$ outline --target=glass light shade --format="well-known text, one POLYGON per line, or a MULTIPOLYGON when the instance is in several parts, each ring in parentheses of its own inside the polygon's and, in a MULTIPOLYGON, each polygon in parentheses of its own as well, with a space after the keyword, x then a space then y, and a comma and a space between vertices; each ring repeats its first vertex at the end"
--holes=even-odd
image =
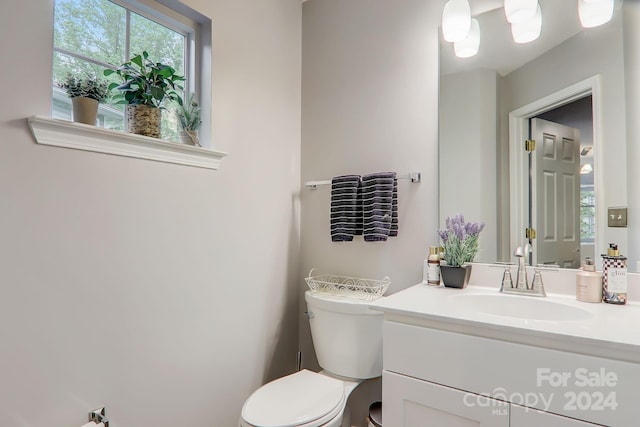
POLYGON ((520 23, 515 23, 511 24, 511 29, 514 41, 519 44, 528 43, 535 40, 540 36, 542 24, 542 16, 540 6, 538 5, 535 15, 528 20, 520 23))
POLYGON ((504 7, 507 20, 510 23, 520 23, 528 20, 535 15, 538 4, 538 0, 504 0, 504 7))
POLYGON ((469 33, 471 26, 471 12, 468 0, 449 0, 444 7, 442 19, 442 29, 444 39, 449 42, 457 42, 463 40, 469 33))
POLYGON ((479 22, 474 18, 472 18, 471 23, 471 28, 469 33, 466 38, 461 41, 454 43, 454 51, 456 56, 460 58, 468 58, 474 56, 478 53, 480 42, 480 31, 479 22))
POLYGON ((614 9, 614 0, 579 0, 578 7, 580 20, 583 27, 588 28, 594 27, 602 25, 611 20, 614 9))
POLYGON ((581 167, 580 172, 580 174, 588 174, 592 172, 593 172, 593 168, 591 164, 590 163, 586 163, 581 167))

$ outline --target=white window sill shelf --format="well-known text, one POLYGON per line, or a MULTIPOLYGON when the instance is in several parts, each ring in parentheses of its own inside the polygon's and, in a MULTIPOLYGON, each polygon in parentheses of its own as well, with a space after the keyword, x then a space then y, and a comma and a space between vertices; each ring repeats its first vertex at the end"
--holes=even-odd
POLYGON ((29 125, 38 144, 48 145, 109 154, 157 161, 217 170, 222 160, 228 153, 209 149, 191 146, 149 137, 112 130, 99 127, 61 120, 39 115, 28 117, 29 125))

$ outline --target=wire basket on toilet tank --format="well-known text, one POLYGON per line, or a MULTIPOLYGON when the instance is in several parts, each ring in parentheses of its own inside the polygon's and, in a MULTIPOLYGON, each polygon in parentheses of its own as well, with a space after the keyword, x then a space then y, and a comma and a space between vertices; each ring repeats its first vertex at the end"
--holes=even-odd
POLYGON ((374 300, 382 296, 386 291, 390 284, 390 277, 385 277, 379 280, 344 276, 329 274, 324 274, 314 275, 315 268, 311 270, 305 280, 310 290, 313 292, 323 293, 335 296, 353 299, 368 300, 374 300))

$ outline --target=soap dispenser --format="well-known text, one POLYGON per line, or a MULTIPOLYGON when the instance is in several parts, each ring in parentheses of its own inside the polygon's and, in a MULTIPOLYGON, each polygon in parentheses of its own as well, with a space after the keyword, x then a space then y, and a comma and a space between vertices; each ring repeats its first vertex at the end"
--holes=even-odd
POLYGON ((440 264, 441 260, 439 252, 440 252, 440 248, 437 246, 431 246, 429 250, 429 255, 427 259, 427 285, 438 286, 440 285, 440 264))
POLYGON ((591 257, 586 257, 583 264, 582 269, 577 272, 576 277, 576 299, 579 301, 591 303, 600 303, 602 300, 602 292, 603 286, 601 273, 596 271, 595 265, 591 257))
POLYGON ((627 258, 620 254, 617 244, 611 243, 606 254, 602 254, 603 262, 603 302, 622 305, 627 303, 627 258))

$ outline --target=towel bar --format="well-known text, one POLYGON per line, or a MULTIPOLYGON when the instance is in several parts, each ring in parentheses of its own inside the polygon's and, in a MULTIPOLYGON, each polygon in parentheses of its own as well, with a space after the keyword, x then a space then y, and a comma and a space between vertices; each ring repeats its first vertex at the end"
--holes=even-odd
POLYGON ((90 422, 94 422, 97 424, 103 423, 104 427, 109 427, 109 421, 107 417, 106 416, 106 411, 105 407, 101 407, 92 411, 88 413, 88 418, 90 422))
MULTIPOLYGON (((421 182, 421 172, 412 172, 404 175, 397 175, 397 179, 401 180, 406 179, 413 183, 417 183, 421 182)), ((306 181, 305 186, 313 190, 317 189, 318 186, 323 185, 330 185, 332 180, 325 180, 321 181, 306 181)))

